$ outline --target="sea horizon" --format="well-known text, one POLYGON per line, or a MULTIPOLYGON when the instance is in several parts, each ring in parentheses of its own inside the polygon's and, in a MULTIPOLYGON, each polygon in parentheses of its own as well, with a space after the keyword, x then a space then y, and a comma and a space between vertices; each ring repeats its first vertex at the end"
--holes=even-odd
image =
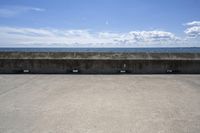
POLYGON ((140 52, 155 53, 200 53, 200 47, 0 47, 0 52, 137 52, 142 53, 140 52))

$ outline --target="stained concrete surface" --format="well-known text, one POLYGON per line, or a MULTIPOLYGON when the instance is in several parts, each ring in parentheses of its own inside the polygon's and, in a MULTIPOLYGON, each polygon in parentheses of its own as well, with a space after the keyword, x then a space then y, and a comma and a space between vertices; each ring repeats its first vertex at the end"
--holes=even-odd
POLYGON ((200 133, 200 75, 0 75, 0 133, 200 133))
POLYGON ((124 71, 128 74, 164 74, 168 73, 179 74, 200 74, 200 53, 145 53, 129 52, 131 53, 121 52, 118 53, 114 52, 0 52, 0 74, 15 74, 24 73, 24 70, 28 70, 30 74, 71 74, 73 70, 78 70, 79 74, 118 74, 122 71, 124 71))

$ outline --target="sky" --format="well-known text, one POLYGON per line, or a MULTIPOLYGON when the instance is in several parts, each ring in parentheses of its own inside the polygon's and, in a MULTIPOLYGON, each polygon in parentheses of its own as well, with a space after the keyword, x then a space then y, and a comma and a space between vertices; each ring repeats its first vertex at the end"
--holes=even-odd
POLYGON ((0 47, 200 47, 200 0, 11 0, 0 0, 0 47))

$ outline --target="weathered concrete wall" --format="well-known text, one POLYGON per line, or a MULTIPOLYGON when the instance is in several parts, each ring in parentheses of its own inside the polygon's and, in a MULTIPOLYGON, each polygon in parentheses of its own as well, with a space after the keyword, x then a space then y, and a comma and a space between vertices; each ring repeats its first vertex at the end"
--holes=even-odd
POLYGON ((72 70, 78 70, 80 74, 119 74, 121 70, 128 74, 158 74, 169 73, 192 74, 200 74, 200 54, 157 54, 153 53, 149 54, 141 53, 0 53, 0 73, 4 74, 7 73, 22 73, 26 70, 29 70, 29 73, 53 74, 56 73, 61 74, 65 74, 72 73, 72 70))
POLYGON ((30 70, 30 73, 42 73, 47 74, 60 73, 72 73, 72 70, 75 69, 79 70, 79 73, 94 74, 115 74, 120 73, 121 69, 126 71, 126 73, 139 74, 155 74, 168 73, 166 72, 173 69, 173 73, 183 73, 187 74, 194 73, 192 74, 199 73, 200 73, 200 61, 180 60, 175 61, 167 60, 164 61, 160 60, 20 60, 16 60, 10 59, 12 60, 0 60, 0 73, 23 73, 23 70, 30 70))
POLYGON ((200 53, 111 53, 93 52, 95 53, 89 52, 0 52, 0 59, 59 59, 78 60, 200 60, 200 53))

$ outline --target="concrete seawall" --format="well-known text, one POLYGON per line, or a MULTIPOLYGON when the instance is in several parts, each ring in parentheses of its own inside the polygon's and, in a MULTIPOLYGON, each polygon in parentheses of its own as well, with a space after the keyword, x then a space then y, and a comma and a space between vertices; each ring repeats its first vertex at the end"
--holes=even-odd
POLYGON ((66 53, 58 52, 0 52, 0 74, 17 73, 21 73, 56 74, 54 73, 63 74, 73 73, 88 74, 117 74, 121 73, 134 74, 162 74, 167 73, 190 74, 200 74, 200 53, 100 53, 96 53, 88 52, 90 53, 82 52, 70 52, 66 53))

